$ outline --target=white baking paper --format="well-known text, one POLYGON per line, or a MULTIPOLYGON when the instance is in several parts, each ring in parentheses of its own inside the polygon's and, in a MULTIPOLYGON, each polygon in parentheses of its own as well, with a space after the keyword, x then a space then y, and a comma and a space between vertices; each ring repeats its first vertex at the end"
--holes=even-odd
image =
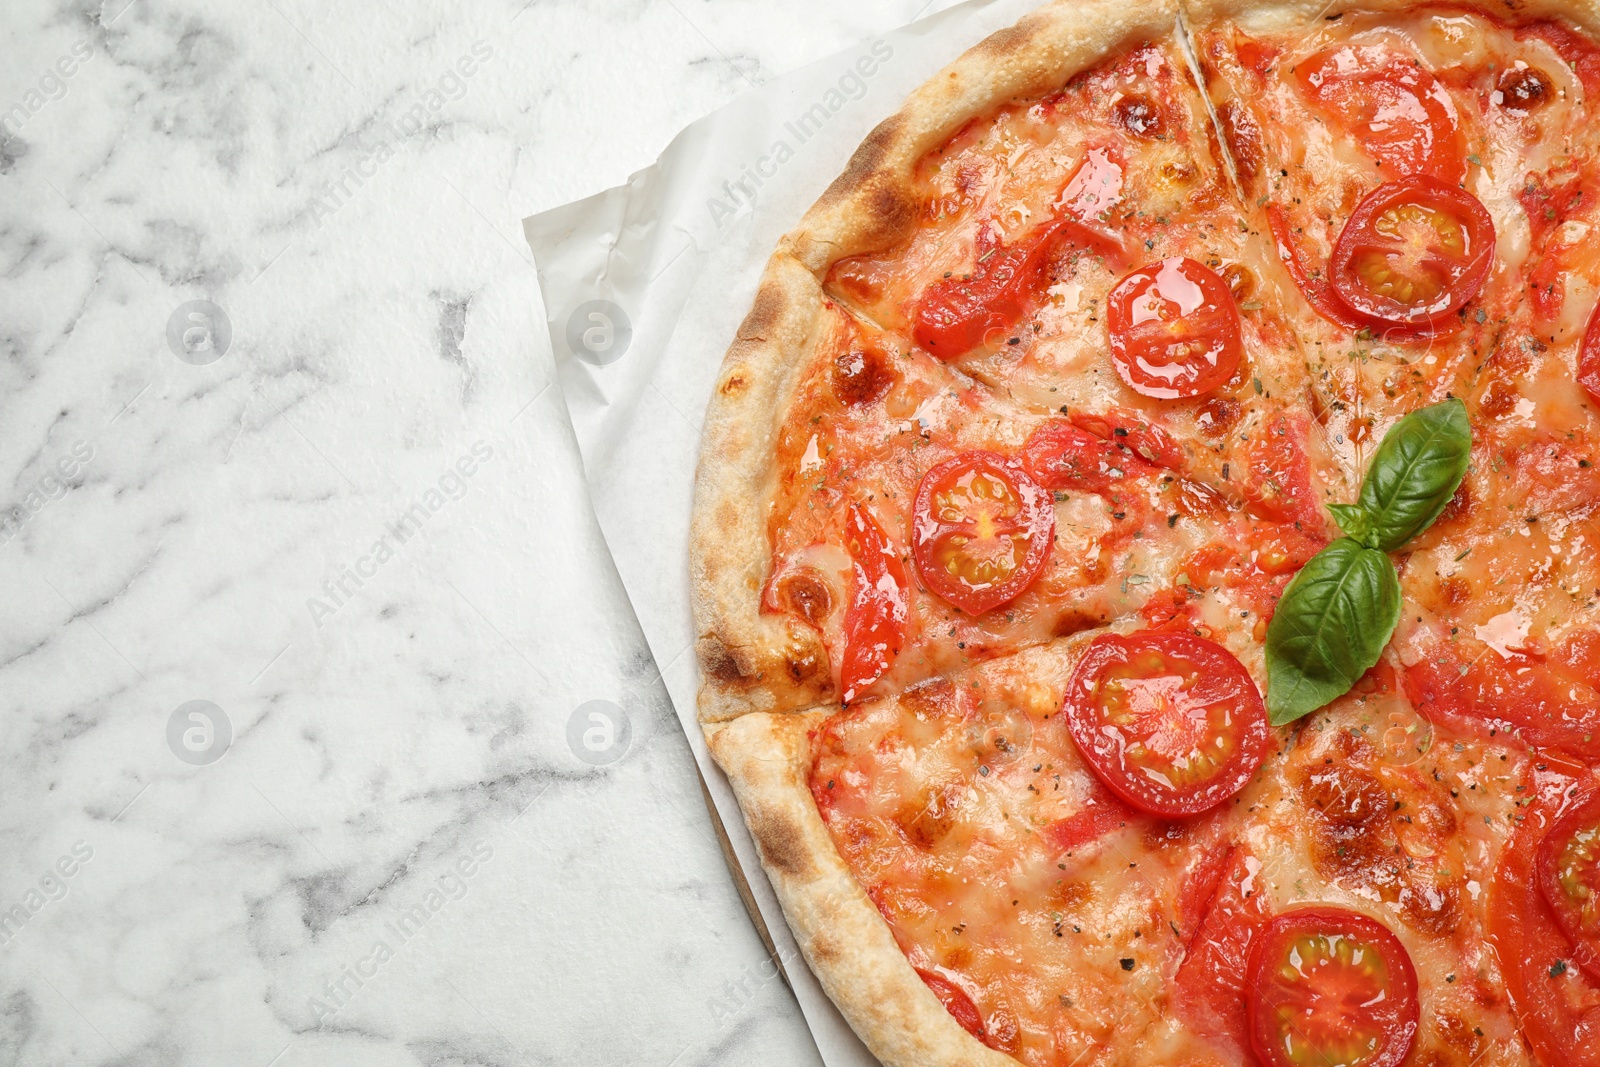
POLYGON ((626 184, 524 220, 525 235, 534 254, 561 387, 571 416, 599 524, 712 796, 825 1064, 829 1067, 867 1067, 875 1063, 806 969, 759 863, 727 781, 709 758, 695 715, 697 676, 689 601, 688 529, 702 418, 723 353, 749 307, 769 252, 838 173, 872 127, 895 110, 908 93, 985 35, 1016 21, 1039 0, 969 0, 753 90, 679 133, 653 166, 634 174, 626 184))

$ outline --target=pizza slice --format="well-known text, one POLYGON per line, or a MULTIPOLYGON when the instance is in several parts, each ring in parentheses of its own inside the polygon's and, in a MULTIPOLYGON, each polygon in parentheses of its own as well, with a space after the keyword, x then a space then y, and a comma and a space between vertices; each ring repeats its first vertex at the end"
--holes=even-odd
POLYGON ((1186 1033, 1166 1006, 1165 984, 1199 929, 1200 913, 1222 870, 1208 855, 1226 844, 1231 809, 1221 803, 1251 778, 1269 746, 1264 707, 1246 668, 1222 647, 1180 633, 1084 633, 913 687, 896 697, 848 709, 791 717, 747 716, 709 730, 711 749, 733 776, 767 862, 778 868, 778 890, 791 914, 818 906, 851 914, 845 930, 877 922, 893 939, 872 949, 879 977, 871 993, 853 985, 860 951, 845 940, 810 946, 823 981, 868 1019, 869 1040, 879 1036, 875 1018, 943 1013, 947 1019, 905 1039, 945 1044, 945 1052, 897 1062, 958 1062, 950 1054, 970 1040, 1028 1064, 1068 1064, 1117 1046, 1121 1058, 1191 1052, 1196 1063, 1224 1063, 1186 1033), (1111 691, 1153 665, 1188 671, 1192 694, 1185 708, 1206 720, 1170 736, 1150 721, 1148 750, 1123 757, 1104 749, 1090 766, 1078 741, 1106 709, 1088 700, 1080 713, 1061 711, 1070 681, 1089 666, 1111 691), (783 866, 787 842, 805 838, 824 848, 840 869, 823 884, 818 864, 783 866), (1218 754, 1187 762, 1202 733, 1218 754), (1174 785, 1154 786, 1147 773, 1164 766, 1174 785), (1179 814, 1202 805, 1214 815, 1183 823, 1179 814), (1164 818, 1129 802, 1166 809, 1164 818))
POLYGON ((1343 470, 1355 477, 1392 422, 1412 410, 1468 391, 1503 331, 1519 314, 1531 247, 1526 188, 1561 168, 1565 152, 1589 125, 1582 83, 1538 26, 1514 26, 1473 9, 1376 4, 1355 12, 1306 3, 1265 6, 1236 19, 1227 5, 1195 3, 1186 9, 1218 123, 1253 221, 1269 235, 1299 294, 1288 309, 1308 360, 1318 419, 1343 470))
POLYGON ((843 302, 1026 408, 1142 420, 1180 442, 1179 470, 1237 503, 1256 502, 1320 528, 1319 503, 1332 491, 1319 481, 1326 464, 1298 460, 1322 447, 1304 414, 1308 386, 1305 363, 1282 305, 1272 250, 1254 240, 1240 213, 1178 35, 1167 31, 1119 50, 1051 92, 1010 103, 966 122, 955 135, 918 160, 914 172, 915 216, 902 239, 885 248, 840 259, 829 268, 826 287, 843 302))

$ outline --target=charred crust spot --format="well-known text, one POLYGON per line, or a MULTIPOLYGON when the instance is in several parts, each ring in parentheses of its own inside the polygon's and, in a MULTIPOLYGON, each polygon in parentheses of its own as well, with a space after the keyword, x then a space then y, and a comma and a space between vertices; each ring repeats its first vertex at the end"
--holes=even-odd
POLYGON ((836 358, 833 363, 831 379, 833 395, 846 406, 866 405, 881 399, 898 380, 886 354, 879 346, 871 344, 853 344, 836 358))
POLYGON ((1447 839, 1455 833, 1454 817, 1440 805, 1414 797, 1403 808, 1373 769, 1374 755, 1370 743, 1346 731, 1338 731, 1299 768, 1292 779, 1308 817, 1313 861, 1324 877, 1358 891, 1371 890, 1384 901, 1398 905, 1410 924, 1429 933, 1443 935, 1454 930, 1459 920, 1460 890, 1457 881, 1413 854, 1407 844, 1418 839, 1433 842, 1447 839))
POLYGON ((1261 128, 1253 114, 1237 100, 1228 100, 1218 110, 1218 118, 1241 185, 1247 194, 1255 195, 1255 188, 1262 171, 1265 152, 1261 128))
POLYGON ((877 231, 887 235, 895 235, 910 226, 916 214, 916 205, 913 199, 898 187, 887 182, 880 182, 872 189, 867 205, 868 210, 877 231))
POLYGON ((919 713, 935 718, 948 714, 956 702, 958 696, 955 684, 946 678, 936 678, 908 687, 901 696, 900 701, 904 711, 914 714, 919 713))
POLYGON ((785 659, 785 668, 792 681, 801 686, 817 686, 827 681, 829 674, 829 665, 811 649, 803 649, 789 652, 785 659))
POLYGON ((1506 70, 1499 78, 1496 87, 1501 96, 1500 105, 1508 110, 1525 114, 1538 109, 1550 98, 1552 86, 1547 76, 1533 66, 1506 70))
POLYGON ((739 327, 737 336, 740 341, 761 340, 768 338, 774 332, 786 309, 786 302, 783 287, 768 281, 759 288, 751 309, 739 327))
POLYGON ((1202 434, 1213 439, 1224 437, 1232 431, 1239 421, 1243 413, 1242 405, 1237 400, 1223 397, 1212 397, 1201 406, 1196 419, 1197 427, 1202 434))
POLYGON ((1473 511, 1473 499, 1469 483, 1464 480, 1440 514, 1437 524, 1443 526, 1467 517, 1473 511))
POLYGON ((709 677, 725 683, 742 683, 747 679, 747 673, 740 662, 740 657, 718 636, 714 634, 703 635, 697 644, 697 653, 703 673, 709 677))
POLYGON ((778 598, 785 608, 814 626, 819 627, 832 610, 833 600, 831 589, 825 580, 813 570, 803 569, 781 579, 778 589, 778 598))
POLYGON ((719 388, 719 392, 725 396, 734 396, 741 392, 749 384, 750 380, 741 370, 735 369, 726 377, 719 388))
POLYGON ((1101 624, 1100 619, 1080 609, 1070 608, 1057 615, 1052 627, 1052 637, 1057 638, 1066 637, 1095 627, 1101 624))
POLYGON ((1165 125, 1161 112, 1155 102, 1144 96, 1136 94, 1130 94, 1122 97, 1113 107, 1111 118, 1114 125, 1138 137, 1153 138, 1163 134, 1165 125))
POLYGON ((811 855, 806 847, 803 832, 793 820, 783 813, 760 809, 750 812, 749 822, 751 831, 760 849, 762 857, 769 866, 793 878, 808 878, 814 871, 811 855))
POLYGON ((1247 301, 1256 294, 1257 282, 1254 272, 1242 263, 1228 263, 1220 273, 1235 301, 1247 301))
POLYGON ((822 203, 833 203, 848 200, 864 185, 874 178, 893 148, 901 137, 905 119, 903 115, 897 113, 884 120, 870 132, 852 155, 844 170, 830 185, 821 198, 822 203))
POLYGON ((943 841, 953 827, 964 791, 957 782, 947 782, 942 785, 930 788, 923 794, 909 798, 896 816, 896 821, 909 842, 924 852, 930 852, 943 841))
POLYGON ((974 47, 970 54, 988 59, 1005 59, 1026 54, 1038 29, 1039 19, 1034 16, 1028 16, 1011 26, 995 32, 974 47))

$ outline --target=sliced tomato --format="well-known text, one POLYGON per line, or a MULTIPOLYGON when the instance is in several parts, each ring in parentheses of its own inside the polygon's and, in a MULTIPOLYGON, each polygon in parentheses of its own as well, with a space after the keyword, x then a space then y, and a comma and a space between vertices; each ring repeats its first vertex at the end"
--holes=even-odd
POLYGON ((852 594, 843 619, 844 650, 841 658, 840 683, 842 702, 848 705, 864 693, 892 664, 903 646, 907 616, 907 578, 905 566, 874 516, 861 504, 850 504, 847 522, 847 546, 853 567, 852 594))
POLYGON ((1074 219, 1061 218, 1045 223, 1019 242, 1008 247, 999 245, 992 223, 981 226, 976 244, 977 262, 969 275, 942 279, 924 289, 913 312, 913 337, 920 347, 944 361, 958 359, 975 349, 1001 343, 1037 302, 1054 255, 1068 243, 1085 248, 1106 248, 1107 238, 1074 219))
POLYGON ((1592 688, 1533 658, 1513 652, 1507 658, 1488 650, 1468 663, 1445 641, 1438 641, 1415 663, 1405 669, 1405 691, 1412 704, 1429 717, 1481 734, 1510 734, 1533 746, 1553 748, 1591 759, 1600 758, 1600 695, 1592 688))
POLYGON ((915 971, 954 1019, 969 1033, 982 1041, 987 1037, 980 1012, 970 998, 957 984, 942 976, 918 967, 915 971))
MULTIPOLYGON (((1296 285, 1313 309, 1327 321, 1352 331, 1381 330, 1383 325, 1356 313, 1336 294, 1325 272, 1308 265, 1293 236, 1293 229, 1286 211, 1279 204, 1267 204, 1266 211, 1279 256, 1296 285)), ((1406 336, 1392 336, 1396 340, 1406 340, 1406 336)))
POLYGON ((1022 448, 1022 461, 1032 478, 1045 489, 1086 491, 1104 495, 1115 484, 1132 475, 1144 473, 1151 468, 1142 459, 1063 418, 1049 420, 1032 433, 1022 448))
POLYGON ((1550 661, 1558 671, 1570 678, 1600 691, 1600 629, 1578 628, 1570 632, 1561 642, 1552 655, 1550 661))
POLYGON ((1494 225, 1485 207, 1468 192, 1430 177, 1418 176, 1381 185, 1359 203, 1342 230, 1330 257, 1329 272, 1335 293, 1349 308, 1376 321, 1410 327, 1435 327, 1479 294, 1492 263, 1495 241, 1494 225))
POLYGON ((1562 800, 1571 791, 1575 778, 1552 770, 1536 783, 1536 802, 1524 808, 1493 875, 1487 911, 1489 932, 1502 966, 1508 996, 1517 1015, 1520 1032, 1543 1067, 1600 1067, 1600 987, 1583 968, 1573 965, 1573 946, 1557 922, 1541 888, 1538 867, 1542 841, 1554 828, 1562 800))
POLYGON ((1198 900, 1198 926, 1174 980, 1174 1007, 1187 1026, 1202 1036, 1229 1045, 1242 1053, 1249 1047, 1246 987, 1249 947, 1257 931, 1269 918, 1259 874, 1261 862, 1242 849, 1234 848, 1228 856, 1219 879, 1204 900, 1198 900))
POLYGON ((969 614, 980 615, 1014 599, 1036 580, 1046 565, 1054 542, 1055 514, 1051 495, 1032 480, 1019 461, 976 449, 954 456, 931 469, 920 482, 914 503, 911 540, 913 560, 924 585, 936 595, 969 614))
POLYGON ((1365 915, 1334 907, 1314 906, 1293 909, 1276 916, 1259 931, 1251 945, 1248 970, 1250 990, 1249 1010, 1251 1045, 1257 1057, 1268 1067, 1398 1067, 1410 1052, 1419 1023, 1416 974, 1406 949, 1389 929, 1365 915))
POLYGON ((1183 447, 1172 435, 1140 413, 1112 408, 1102 413, 1077 412, 1071 415, 1071 423, 1105 441, 1109 441, 1130 451, 1151 465, 1173 471, 1182 470, 1187 463, 1187 456, 1183 447))
POLYGON ((1109 792, 1098 790, 1087 798, 1083 807, 1072 815, 1051 824, 1044 829, 1043 836, 1054 848, 1069 855, 1140 819, 1140 814, 1109 792))
POLYGON ((1538 876, 1540 889, 1557 923, 1570 942, 1573 957, 1593 978, 1600 979, 1600 789, 1590 788, 1572 803, 1545 835, 1538 849, 1538 876))
POLYGON ((1278 416, 1266 427, 1252 433, 1242 449, 1247 468, 1243 474, 1245 499, 1251 512, 1259 517, 1295 525, 1309 534, 1318 535, 1324 531, 1326 522, 1312 479, 1311 466, 1306 444, 1310 430, 1309 419, 1303 415, 1278 416))
POLYGON ((1332 47, 1297 63, 1294 70, 1304 90, 1321 111, 1335 119, 1384 171, 1395 177, 1427 174, 1455 183, 1466 174, 1457 112, 1454 102, 1441 82, 1413 57, 1381 44, 1332 47))
POLYGON ((1161 400, 1198 396, 1226 384, 1236 373, 1242 353, 1240 314, 1227 283, 1215 272, 1193 259, 1172 257, 1131 272, 1120 281, 1107 298, 1107 319, 1113 363, 1125 384, 1142 395, 1161 400))
POLYGON ((1265 575, 1276 577, 1293 575, 1327 545, 1324 539, 1307 536, 1293 525, 1281 523, 1257 522, 1252 524, 1247 540, 1251 553, 1251 564, 1265 575))
POLYGON ((1144 631, 1128 636, 1107 634, 1091 643, 1076 668, 1064 702, 1068 728, 1089 767, 1112 794, 1141 810, 1168 817, 1193 815, 1213 807, 1235 794, 1251 779, 1265 754, 1269 735, 1266 710, 1256 684, 1240 662, 1219 644, 1184 633, 1144 631))
POLYGON ((1578 382, 1586 391, 1595 403, 1600 404, 1600 304, 1591 313, 1580 348, 1578 364, 1578 382))

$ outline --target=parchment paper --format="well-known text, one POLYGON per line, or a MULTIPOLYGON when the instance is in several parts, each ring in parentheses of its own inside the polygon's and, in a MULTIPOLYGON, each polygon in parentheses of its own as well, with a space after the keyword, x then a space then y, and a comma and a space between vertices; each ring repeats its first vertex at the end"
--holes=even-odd
POLYGON ((766 84, 681 131, 654 165, 633 175, 626 184, 524 220, 524 231, 535 258, 561 388, 575 431, 598 520, 733 849, 827 1067, 868 1067, 876 1062, 856 1038, 804 964, 764 875, 726 779, 711 761, 695 716, 696 671, 688 582, 688 528, 702 417, 724 351, 752 301, 763 265, 781 235, 793 227, 876 123, 896 110, 906 95, 986 34, 1015 22, 1039 0, 970 0, 766 84))

